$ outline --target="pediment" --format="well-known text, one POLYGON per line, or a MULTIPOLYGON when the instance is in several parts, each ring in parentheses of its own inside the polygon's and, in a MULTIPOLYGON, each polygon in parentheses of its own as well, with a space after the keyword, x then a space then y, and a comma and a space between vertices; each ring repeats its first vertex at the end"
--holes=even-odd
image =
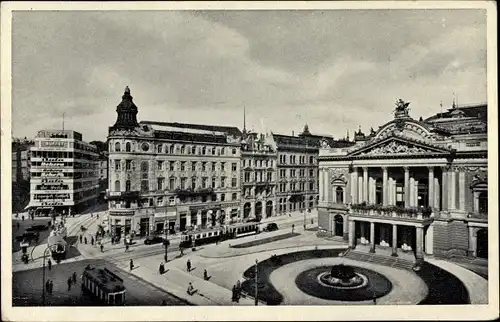
POLYGON ((382 156, 387 155, 406 155, 411 156, 411 155, 434 154, 441 154, 445 155, 449 153, 449 151, 443 148, 427 144, 428 143, 417 142, 412 140, 394 137, 374 143, 352 152, 349 156, 367 156, 378 155, 382 156))

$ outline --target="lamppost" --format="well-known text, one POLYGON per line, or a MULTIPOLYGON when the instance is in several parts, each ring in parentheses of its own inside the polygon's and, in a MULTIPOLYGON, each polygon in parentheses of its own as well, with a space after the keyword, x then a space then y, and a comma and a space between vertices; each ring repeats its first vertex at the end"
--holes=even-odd
POLYGON ((48 244, 47 246, 43 253, 43 257, 42 272, 42 301, 44 307, 45 305, 45 259, 47 251, 48 250, 50 250, 50 248, 48 244))
POLYGON ((166 263, 168 260, 168 248, 169 244, 168 235, 169 226, 169 222, 167 219, 167 225, 165 229, 165 238, 164 242, 165 252, 164 258, 166 263))
POLYGON ((258 306, 258 261, 256 258, 255 263, 255 306, 258 306))

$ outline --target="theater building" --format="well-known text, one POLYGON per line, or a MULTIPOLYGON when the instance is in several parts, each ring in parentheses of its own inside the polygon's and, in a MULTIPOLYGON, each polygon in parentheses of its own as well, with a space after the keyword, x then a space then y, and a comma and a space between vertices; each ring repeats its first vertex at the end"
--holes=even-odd
POLYGON ((247 133, 244 127, 241 149, 241 186, 242 198, 243 219, 252 218, 266 218, 276 215, 277 154, 269 135, 253 133, 247 133))
POLYGON ((70 215, 75 212, 79 212, 96 204, 98 199, 99 191, 98 156, 96 147, 82 140, 82 134, 71 130, 41 130, 34 139, 34 145, 31 149, 31 158, 30 199, 29 208, 37 215, 46 215, 53 211, 57 214, 66 214, 70 215))
POLYGON ((426 253, 438 256, 466 256, 487 258, 488 211, 487 150, 487 104, 468 106, 454 106, 443 113, 439 113, 427 119, 414 120, 409 114, 408 103, 398 100, 393 119, 366 137, 361 131, 356 133, 358 140, 354 146, 345 148, 332 148, 324 141, 319 153, 319 225, 327 234, 345 239, 351 248, 367 249, 371 252, 388 252, 395 256, 405 253, 421 260, 426 253))
POLYGON ((117 108, 117 119, 114 125, 109 128, 108 138, 109 150, 109 187, 107 195, 109 207, 109 216, 112 233, 118 235, 134 232, 143 236, 153 232, 164 233, 167 229, 171 232, 200 228, 227 222, 240 216, 240 151, 241 131, 234 127, 148 121, 137 122, 138 107, 134 104, 130 91, 127 87, 117 108))

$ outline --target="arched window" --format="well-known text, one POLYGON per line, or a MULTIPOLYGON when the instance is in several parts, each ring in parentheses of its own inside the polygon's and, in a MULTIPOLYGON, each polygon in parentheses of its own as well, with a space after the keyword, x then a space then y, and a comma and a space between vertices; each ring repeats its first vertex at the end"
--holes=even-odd
POLYGON ((312 164, 314 163, 314 158, 315 157, 311 156, 309 158, 309 163, 312 164))
POLYGON ((183 154, 185 154, 185 147, 183 144, 180 149, 180 153, 183 154))
POLYGON ((116 180, 115 183, 114 191, 120 191, 120 181, 118 180, 116 180))
POLYGON ((202 155, 206 155, 206 147, 202 147, 202 155))
POLYGON ((120 152, 121 150, 121 146, 119 142, 116 142, 115 145, 115 152, 120 152))
POLYGON ((192 146, 191 149, 191 154, 194 155, 196 154, 196 146, 192 146))
POLYGON ((170 145, 169 148, 169 152, 170 154, 174 154, 174 145, 170 145))
POLYGON ((143 161, 141 164, 141 171, 144 172, 148 172, 149 170, 149 165, 148 161, 143 161))
POLYGON ((158 145, 157 146, 157 153, 162 153, 162 145, 160 144, 158 145))
POLYGON ((233 202, 235 200, 237 200, 237 194, 236 193, 232 193, 232 198, 233 202))
POLYGON ((131 152, 131 144, 132 143, 128 142, 126 144, 126 152, 131 152))
POLYGON ((343 192, 343 188, 341 187, 337 187, 335 191, 336 191, 336 203, 344 203, 343 192))
POLYGON ((127 180, 126 183, 126 191, 130 191, 131 189, 131 184, 130 180, 127 180))

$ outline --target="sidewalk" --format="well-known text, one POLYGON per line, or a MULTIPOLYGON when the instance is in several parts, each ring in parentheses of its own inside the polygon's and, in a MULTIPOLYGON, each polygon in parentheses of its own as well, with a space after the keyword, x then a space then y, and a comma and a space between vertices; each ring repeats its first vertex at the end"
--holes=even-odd
MULTIPOLYGON (((152 265, 136 264, 137 266, 131 271, 129 269, 129 262, 118 264, 122 270, 130 271, 130 273, 150 282, 170 293, 176 296, 184 299, 195 305, 207 306, 218 305, 254 305, 253 299, 249 298, 241 298, 239 303, 232 302, 231 297, 231 291, 227 289, 205 280, 178 268, 170 262, 165 265, 166 273, 160 275, 157 267, 152 268, 152 265), (191 296, 186 293, 190 282, 197 291, 197 292, 191 296)), ((178 255, 178 252, 173 252, 172 256, 178 255)))

